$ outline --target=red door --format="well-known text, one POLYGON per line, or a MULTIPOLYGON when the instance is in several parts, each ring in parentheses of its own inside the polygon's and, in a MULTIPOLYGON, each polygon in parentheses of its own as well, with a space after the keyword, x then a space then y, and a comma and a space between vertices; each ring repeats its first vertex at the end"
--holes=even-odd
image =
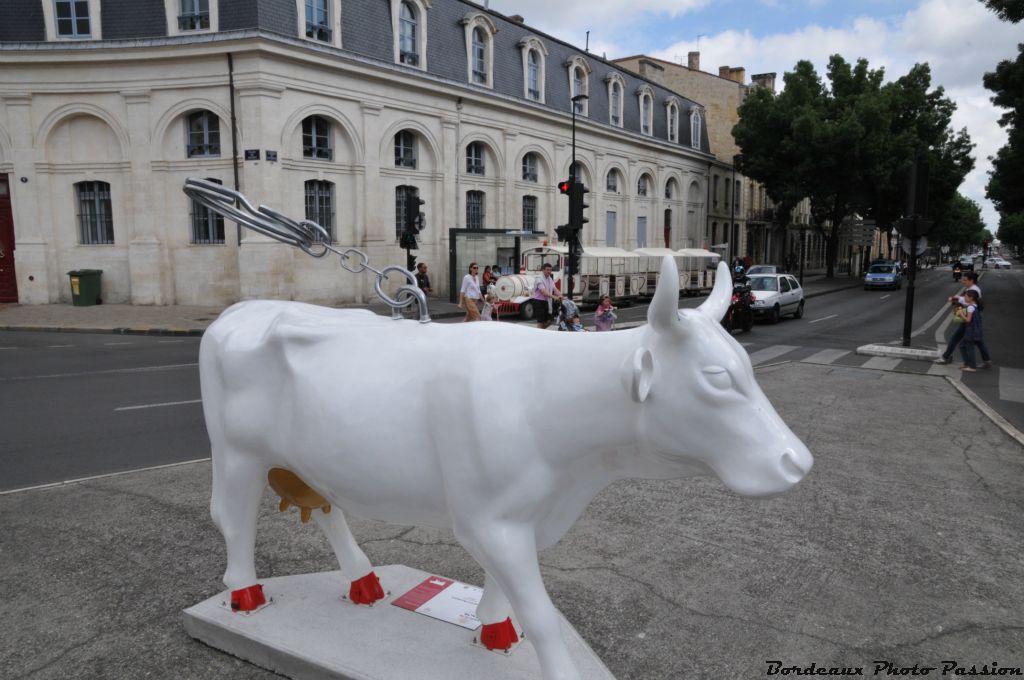
POLYGON ((0 302, 17 302, 18 298, 14 262, 14 230, 9 183, 7 175, 0 175, 0 302))

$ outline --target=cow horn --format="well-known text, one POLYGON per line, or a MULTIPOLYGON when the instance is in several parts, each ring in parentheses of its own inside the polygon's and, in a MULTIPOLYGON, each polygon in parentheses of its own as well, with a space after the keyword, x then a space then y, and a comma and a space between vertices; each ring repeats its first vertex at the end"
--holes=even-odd
POLYGON ((714 286, 708 297, 698 308, 700 312, 717 323, 723 318, 729 307, 733 290, 731 273, 728 266, 724 261, 720 261, 716 271, 716 278, 714 286))
POLYGON ((672 256, 664 256, 662 263, 660 277, 655 293, 648 309, 648 323, 657 331, 671 331, 677 328, 679 317, 678 311, 679 291, 679 278, 677 264, 672 256))

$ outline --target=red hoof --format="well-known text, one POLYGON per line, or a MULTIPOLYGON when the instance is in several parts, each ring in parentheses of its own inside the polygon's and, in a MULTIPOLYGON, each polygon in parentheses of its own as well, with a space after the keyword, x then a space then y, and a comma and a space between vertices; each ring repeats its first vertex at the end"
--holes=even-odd
POLYGON ((266 601, 261 583, 242 589, 231 591, 231 609, 234 611, 239 611, 243 612, 252 611, 265 604, 266 601))
POLYGON ((502 622, 483 625, 480 637, 481 643, 489 650, 508 650, 511 646, 520 640, 510 618, 508 618, 502 622))
POLYGON ((352 581, 349 593, 349 598, 352 603, 370 605, 386 596, 375 573, 372 571, 360 579, 352 581))

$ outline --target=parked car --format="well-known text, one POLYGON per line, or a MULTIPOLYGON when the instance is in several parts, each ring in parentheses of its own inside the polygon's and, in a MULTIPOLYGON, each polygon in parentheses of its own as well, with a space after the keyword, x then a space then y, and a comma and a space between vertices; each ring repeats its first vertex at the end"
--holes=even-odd
POLYGON ((750 286, 754 300, 753 312, 756 318, 766 318, 772 323, 777 323, 782 316, 790 314, 795 318, 802 318, 804 311, 804 292, 798 281, 792 275, 779 273, 772 274, 757 274, 749 275, 750 286))
POLYGON ((1006 260, 1000 257, 989 257, 985 262, 985 266, 991 268, 1003 268, 1007 269, 1011 268, 1011 264, 1006 260))
POLYGON ((864 276, 863 284, 865 290, 876 288, 886 288, 899 289, 902 285, 902 274, 897 263, 888 262, 886 263, 878 263, 870 265, 864 276))

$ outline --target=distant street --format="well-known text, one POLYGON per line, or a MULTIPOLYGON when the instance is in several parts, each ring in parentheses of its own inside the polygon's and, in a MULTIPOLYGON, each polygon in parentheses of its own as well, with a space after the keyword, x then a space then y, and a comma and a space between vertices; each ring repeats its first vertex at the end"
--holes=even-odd
MULTIPOLYGON (((64 333, 0 332, 0 399, 4 405, 3 470, 0 491, 202 458, 210 455, 202 414, 197 367, 199 339, 64 333)), ((756 365, 778 361, 800 361, 924 373, 942 369, 925 362, 857 356, 854 352, 859 345, 894 342, 902 335, 905 291, 866 291, 858 287, 808 299, 803 320, 785 319, 777 325, 758 322, 750 333, 735 333, 756 365)), ((1024 429, 1024 347, 1018 340, 1024 332, 1024 316, 1018 306, 1024 292, 1024 267, 1011 270, 986 270, 981 283, 988 304, 985 314, 986 335, 997 369, 966 376, 965 383, 1018 428, 1024 429)), ((934 332, 947 317, 944 299, 959 289, 947 268, 923 271, 919 274, 913 327, 916 347, 935 347, 934 332)), ((646 305, 619 310, 619 323, 644 320, 646 305)), ((683 298, 681 307, 697 307, 704 298, 683 298)), ((459 323, 460 319, 443 319, 442 323, 459 323)))

